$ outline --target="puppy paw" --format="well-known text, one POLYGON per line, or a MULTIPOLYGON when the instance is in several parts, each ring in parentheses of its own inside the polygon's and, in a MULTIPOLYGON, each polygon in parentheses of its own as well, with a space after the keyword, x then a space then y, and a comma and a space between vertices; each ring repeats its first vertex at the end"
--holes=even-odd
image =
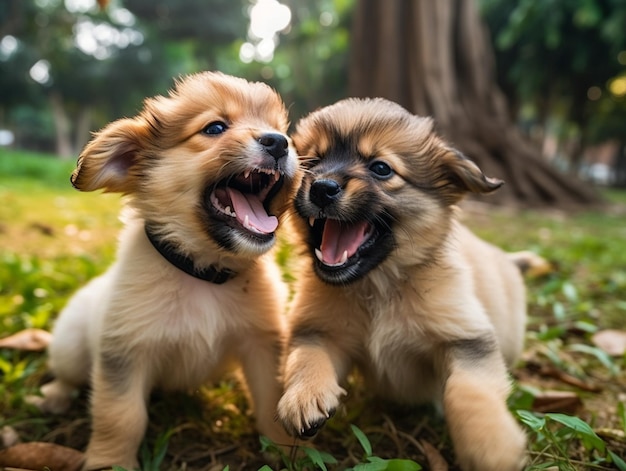
POLYGON ((327 389, 320 389, 316 391, 308 386, 294 386, 287 389, 278 404, 278 417, 286 431, 291 435, 304 440, 314 437, 329 418, 333 416, 339 404, 339 397, 347 392, 336 383, 327 389))
POLYGON ((458 461, 464 471, 519 471, 523 469, 525 462, 526 438, 524 433, 512 419, 503 424, 497 429, 492 430, 489 435, 477 436, 475 441, 458 447, 456 451, 458 461))
POLYGON ((41 387, 42 396, 29 395, 25 398, 25 402, 34 406, 44 413, 49 413, 59 415, 66 413, 70 408, 75 388, 59 380, 55 380, 41 387))

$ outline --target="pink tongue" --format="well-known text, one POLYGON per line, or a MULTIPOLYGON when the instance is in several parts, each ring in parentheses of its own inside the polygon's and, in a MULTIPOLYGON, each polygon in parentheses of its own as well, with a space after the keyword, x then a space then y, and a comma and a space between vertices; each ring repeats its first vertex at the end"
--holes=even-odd
POLYGON ((246 214, 248 217, 248 224, 260 232, 265 233, 271 233, 275 231, 278 225, 278 219, 274 216, 269 216, 258 196, 251 194, 244 194, 232 188, 227 188, 227 191, 233 205, 237 219, 243 226, 246 214))
POLYGON ((352 257, 365 239, 369 225, 366 221, 348 225, 332 219, 327 219, 325 223, 321 247, 323 262, 330 265, 338 264, 341 260, 344 252, 347 251, 348 257, 352 257))

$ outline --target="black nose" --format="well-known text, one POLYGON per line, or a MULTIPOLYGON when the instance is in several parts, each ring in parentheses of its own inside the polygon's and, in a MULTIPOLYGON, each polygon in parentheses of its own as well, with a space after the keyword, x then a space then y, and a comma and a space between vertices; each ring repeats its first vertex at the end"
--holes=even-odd
POLYGON ((334 202, 340 197, 341 191, 341 187, 335 180, 329 179, 321 179, 313 182, 310 189, 310 197, 313 203, 314 203, 321 208, 324 208, 334 202))
POLYGON ((272 157, 277 160, 287 155, 288 143, 286 137, 281 134, 275 133, 267 133, 258 138, 258 141, 272 157))

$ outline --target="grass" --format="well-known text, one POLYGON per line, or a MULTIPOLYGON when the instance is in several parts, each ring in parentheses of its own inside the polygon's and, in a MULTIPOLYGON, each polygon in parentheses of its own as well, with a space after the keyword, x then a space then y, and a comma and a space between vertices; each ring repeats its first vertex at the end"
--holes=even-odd
MULTIPOLYGON (((574 470, 624 469, 618 460, 626 454, 625 357, 610 357, 591 343, 592 333, 605 328, 624 329, 626 310, 626 194, 615 191, 606 195, 612 203, 606 211, 569 214, 556 211, 515 211, 468 204, 464 221, 481 236, 509 250, 531 249, 553 262, 558 269, 547 277, 529 279, 529 315, 527 345, 523 359, 513 373, 517 386, 509 405, 529 433, 530 445, 528 471, 543 469, 574 470), (539 413, 538 398, 553 390, 570 392, 570 401, 539 413)), ((264 469, 357 469, 428 469, 428 443, 456 469, 446 428, 431 407, 407 408, 373 399, 355 374, 345 404, 316 440, 316 449, 302 449, 296 458, 288 456, 268 465, 255 433, 245 394, 236 378, 226 377, 221 383, 187 394, 153 395, 150 407, 150 424, 140 454, 145 470, 264 469)), ((121 199, 115 195, 81 193, 71 188, 68 180, 74 164, 47 156, 1 151, 0 164, 0 337, 31 327, 49 328, 69 296, 89 279, 104 270, 114 257, 121 199)), ((23 402, 26 395, 35 393, 46 377, 45 354, 2 349, 0 353, 0 426, 10 425, 24 441, 49 441, 83 450, 89 436, 87 393, 80 394, 72 411, 65 417, 43 416, 23 402)), ((279 253, 282 264, 289 259, 288 249, 279 253)), ((263 446, 270 451, 273 445, 263 441, 263 446)))

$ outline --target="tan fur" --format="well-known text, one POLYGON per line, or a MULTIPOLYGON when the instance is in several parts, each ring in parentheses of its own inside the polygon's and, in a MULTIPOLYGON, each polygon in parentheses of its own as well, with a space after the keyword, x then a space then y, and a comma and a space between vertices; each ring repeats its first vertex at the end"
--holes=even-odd
POLYGON ((353 366, 359 366, 370 387, 382 395, 404 402, 432 401, 442 405, 461 468, 466 471, 514 471, 522 468, 526 437, 505 406, 510 387, 506 367, 513 364, 522 350, 525 319, 525 289, 518 269, 501 250, 481 240, 456 221, 453 204, 468 192, 491 192, 501 183, 484 176, 476 165, 459 154, 433 133, 431 120, 414 116, 395 104, 381 99, 367 100, 350 99, 314 112, 299 123, 293 140, 307 170, 297 195, 293 219, 300 242, 311 241, 313 219, 336 218, 350 225, 363 218, 373 222, 386 216, 394 240, 383 260, 357 280, 337 280, 319 278, 319 262, 312 246, 306 249, 310 256, 300 274, 289 318, 290 337, 284 364, 285 390, 278 407, 279 419, 292 435, 311 436, 338 406, 347 375, 353 366), (328 207, 313 202, 314 183, 334 181, 339 187, 331 187, 328 207), (394 173, 379 179, 370 166, 377 162, 387 163, 394 173))
POLYGON ((286 147, 287 114, 281 99, 267 85, 209 72, 184 78, 168 96, 149 99, 139 116, 114 122, 97 134, 80 156, 72 181, 81 191, 101 189, 129 194, 128 210, 124 213, 125 225, 120 237, 117 260, 109 270, 75 294, 56 322, 50 349, 50 366, 57 379, 44 387, 38 406, 60 414, 69 407, 72 390, 91 379, 93 431, 86 454, 85 469, 98 469, 116 464, 129 469, 138 467, 136 453, 147 425, 146 399, 153 388, 187 390, 215 379, 233 364, 241 364, 255 408, 259 431, 282 445, 289 439, 274 418, 280 391, 278 379, 279 358, 284 335, 283 314, 287 293, 270 251, 275 238, 267 236, 261 244, 241 230, 228 232, 229 247, 217 242, 207 228, 225 226, 206 209, 206 192, 225 179, 259 167, 279 169, 284 178, 284 186, 270 204, 270 214, 281 216, 291 192, 298 167, 294 151, 289 147, 274 156, 262 142, 263 135, 281 136, 286 147), (198 269, 212 266, 234 270, 238 275, 221 285, 198 279, 170 264, 150 243, 143 227, 147 221, 161 240, 168 241, 198 269), (202 130, 214 121, 227 125, 227 130, 219 135, 208 135, 202 130))

